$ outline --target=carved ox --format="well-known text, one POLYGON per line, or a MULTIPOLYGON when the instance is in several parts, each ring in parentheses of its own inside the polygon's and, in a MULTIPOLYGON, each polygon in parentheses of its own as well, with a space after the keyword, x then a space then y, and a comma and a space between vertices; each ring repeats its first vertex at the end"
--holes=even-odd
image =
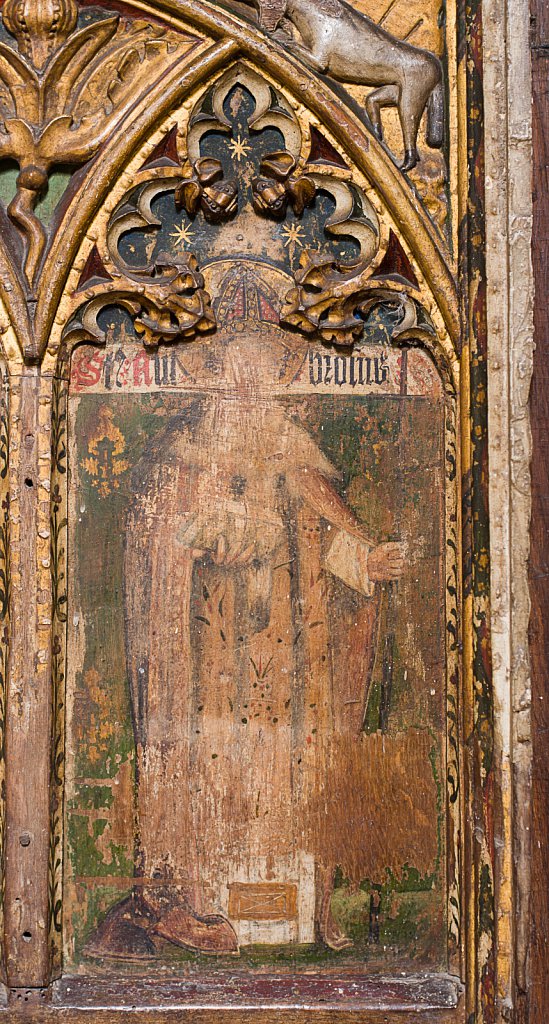
POLYGON ((303 42, 284 37, 284 44, 314 70, 328 75, 341 82, 377 87, 366 99, 366 110, 378 138, 382 139, 381 108, 389 106, 397 106, 404 140, 405 154, 402 170, 409 171, 418 163, 417 138, 421 119, 426 107, 428 113, 427 144, 435 148, 443 144, 444 124, 444 100, 441 63, 434 54, 395 38, 369 18, 356 10, 343 0, 245 0, 259 7, 261 25, 272 34, 284 20, 296 28, 303 42))

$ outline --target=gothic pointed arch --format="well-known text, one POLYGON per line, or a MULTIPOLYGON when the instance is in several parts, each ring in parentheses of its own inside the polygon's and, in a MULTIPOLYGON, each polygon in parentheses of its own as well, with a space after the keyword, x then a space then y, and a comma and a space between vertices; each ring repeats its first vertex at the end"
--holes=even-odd
MULTIPOLYGON (((488 1000, 493 968, 493 851, 489 830, 492 747, 484 448, 482 216, 468 202, 467 183, 481 168, 474 121, 461 122, 454 2, 396 32, 393 2, 374 18, 342 0, 213 3, 203 0, 4 1, 0 37, 0 159, 7 198, 0 208, 0 295, 6 311, 5 349, 27 433, 14 452, 14 529, 22 534, 38 609, 32 628, 37 678, 47 680, 42 722, 50 737, 47 796, 40 805, 39 891, 33 908, 20 907, 25 853, 6 891, 7 978, 14 987, 56 981, 56 1000, 98 1000, 130 970, 149 988, 172 971, 175 989, 160 988, 161 1005, 189 999, 188 977, 203 979, 217 1007, 227 998, 253 1002, 266 978, 281 1008, 311 985, 311 1006, 339 1005, 333 978, 362 1014, 374 1006, 397 1020, 424 1004, 437 1020, 464 1024, 472 1004, 488 1000), (485 831, 469 823, 474 798, 484 803, 485 831), (402 959, 406 981, 396 985, 393 966, 402 959), (469 167, 454 139, 469 139, 469 167), (474 734, 476 746, 466 763, 463 744, 474 734), (477 943, 477 979, 468 957, 477 943)), ((8 790, 8 858, 13 860, 23 812, 8 790)), ((22 576, 12 601, 17 631, 25 596, 22 576)))
MULTIPOLYGON (((290 91, 298 102, 311 103, 311 112, 329 128, 379 192, 409 245, 415 245, 425 273, 430 277, 450 333, 455 339, 459 332, 455 286, 452 280, 452 262, 448 248, 391 157, 372 132, 365 129, 349 104, 335 98, 329 86, 322 83, 259 30, 203 4, 192 4, 192 11, 178 2, 161 28, 156 10, 148 12, 153 18, 148 40, 136 42, 149 48, 143 59, 148 72, 147 87, 141 99, 141 113, 134 93, 130 109, 124 89, 120 89, 120 101, 114 105, 109 122, 101 122, 100 105, 95 116, 102 129, 88 139, 86 152, 75 147, 74 162, 87 162, 84 173, 74 180, 62 199, 52 224, 46 232, 30 209, 28 215, 17 212, 23 200, 16 196, 11 207, 15 230, 7 221, 2 243, 7 252, 5 281, 13 276, 11 253, 19 244, 17 229, 24 234, 19 279, 11 284, 4 297, 23 329, 26 317, 18 313, 14 301, 24 305, 25 293, 32 287, 27 264, 32 249, 32 279, 40 294, 34 310, 33 337, 47 337, 52 321, 53 304, 58 301, 66 260, 59 255, 72 253, 87 228, 90 218, 112 188, 113 176, 122 173, 125 161, 158 125, 164 115, 209 76, 242 56, 254 61, 290 91), (196 28, 209 31, 210 41, 197 39, 196 28), (154 74, 158 74, 158 85, 154 86, 154 74), (147 64, 152 61, 152 79, 147 64), (101 161, 96 157, 101 145, 101 161)), ((135 23, 119 19, 108 31, 116 30, 111 44, 121 64, 126 59, 141 29, 141 7, 135 23)), ((14 138, 4 149, 24 166, 43 159, 14 138)), ((83 30, 88 36, 79 45, 99 47, 109 22, 103 19, 83 30)), ((60 134, 57 152, 53 140, 44 159, 49 169, 71 158, 60 134)), ((45 184, 44 180, 19 193, 33 206, 45 184)), ((78 80, 78 67, 73 73, 78 89, 88 85, 78 80)), ((47 140, 51 132, 46 121, 41 130, 47 140)), ((49 75, 53 84, 57 72, 53 66, 49 75)), ((45 80, 42 89, 54 88, 45 80)), ((45 341, 34 342, 43 349, 45 341)))

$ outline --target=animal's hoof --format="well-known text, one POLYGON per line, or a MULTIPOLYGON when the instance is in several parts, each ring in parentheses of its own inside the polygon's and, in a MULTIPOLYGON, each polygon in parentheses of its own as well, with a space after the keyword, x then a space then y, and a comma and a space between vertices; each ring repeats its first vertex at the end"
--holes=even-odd
POLYGON ((419 161, 419 157, 417 151, 406 151, 403 163, 402 162, 401 169, 403 172, 407 172, 411 170, 416 166, 419 161))

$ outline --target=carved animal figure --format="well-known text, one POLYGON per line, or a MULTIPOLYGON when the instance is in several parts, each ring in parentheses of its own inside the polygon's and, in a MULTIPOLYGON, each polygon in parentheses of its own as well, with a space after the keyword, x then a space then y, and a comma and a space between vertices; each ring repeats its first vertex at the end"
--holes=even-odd
POLYGON ((267 28, 281 23, 284 19, 297 29, 303 42, 285 39, 285 45, 315 71, 326 74, 341 82, 378 87, 366 98, 366 110, 378 138, 382 140, 381 108, 391 106, 397 107, 404 139, 405 153, 402 171, 410 171, 418 162, 417 138, 421 119, 426 107, 428 111, 427 142, 430 147, 439 147, 443 144, 444 124, 444 100, 441 63, 434 54, 395 38, 369 18, 356 10, 343 0, 286 0, 279 5, 267 0, 259 0, 261 22, 267 28))

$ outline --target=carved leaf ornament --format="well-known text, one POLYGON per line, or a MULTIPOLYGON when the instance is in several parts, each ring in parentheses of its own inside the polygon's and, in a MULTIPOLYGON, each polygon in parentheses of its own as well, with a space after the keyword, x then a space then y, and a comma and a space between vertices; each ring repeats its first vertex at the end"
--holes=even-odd
POLYGON ((288 293, 281 317, 283 323, 297 328, 307 334, 317 335, 325 342, 344 346, 351 345, 362 336, 365 320, 370 310, 382 302, 396 305, 401 313, 401 322, 392 330, 394 339, 402 336, 417 325, 416 308, 414 302, 398 283, 372 278, 371 269, 365 263, 346 264, 306 250, 301 259, 301 265, 296 274, 296 287, 288 293))
POLYGON ((85 340, 91 340, 101 344, 106 338, 97 320, 98 315, 107 307, 116 305, 126 310, 133 318, 136 331, 142 338, 146 347, 154 347, 163 342, 186 341, 215 328, 215 319, 211 306, 209 294, 204 290, 204 279, 198 270, 196 259, 192 254, 183 254, 176 267, 160 256, 150 276, 132 277, 120 275, 108 284, 102 283, 96 295, 80 308, 79 312, 69 323, 64 334, 65 340, 73 344, 85 340))
POLYGON ((9 216, 21 231, 27 242, 25 269, 27 279, 32 285, 46 244, 46 231, 34 211, 38 199, 47 186, 49 173, 56 165, 81 165, 90 158, 110 135, 124 108, 134 101, 135 78, 143 64, 161 64, 172 45, 165 31, 140 20, 124 25, 118 15, 105 17, 81 29, 77 29, 78 11, 76 0, 6 0, 2 12, 3 24, 15 38, 19 51, 0 41, 0 80, 3 86, 0 92, 0 158, 16 159, 20 168, 16 195, 8 209, 9 216))

